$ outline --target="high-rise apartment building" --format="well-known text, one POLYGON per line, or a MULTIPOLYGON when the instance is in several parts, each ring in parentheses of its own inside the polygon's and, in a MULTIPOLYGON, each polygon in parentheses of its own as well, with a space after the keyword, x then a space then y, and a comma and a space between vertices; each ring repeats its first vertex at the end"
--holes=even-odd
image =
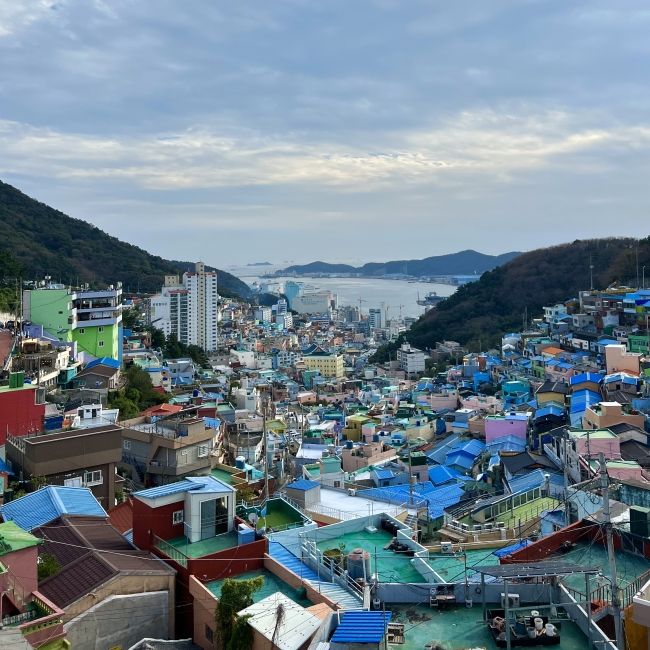
POLYGON ((370 329, 380 329, 384 326, 383 319, 382 310, 379 308, 370 308, 368 318, 368 325, 370 329))
POLYGON ((195 264, 195 270, 184 273, 180 283, 178 276, 166 276, 161 293, 150 298, 150 323, 164 332, 166 336, 175 333, 179 341, 187 345, 198 345, 208 351, 217 350, 218 315, 217 273, 213 271, 206 271, 203 261, 195 264))

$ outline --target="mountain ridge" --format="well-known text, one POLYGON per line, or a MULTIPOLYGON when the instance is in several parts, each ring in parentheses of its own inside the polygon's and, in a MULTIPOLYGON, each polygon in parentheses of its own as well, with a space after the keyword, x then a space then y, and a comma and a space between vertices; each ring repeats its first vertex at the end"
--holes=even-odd
MULTIPOLYGON (((0 181, 0 250, 8 253, 19 262, 27 278, 38 279, 48 275, 67 284, 92 283, 110 284, 120 281, 131 291, 155 292, 160 290, 165 274, 179 274, 192 267, 192 263, 167 260, 108 234, 86 221, 71 217, 31 197, 9 184, 0 181)), ((231 274, 205 265, 218 272, 219 294, 228 297, 248 297, 251 292, 246 284, 231 274)))
MULTIPOLYGON (((501 335, 509 331, 520 331, 527 313, 529 319, 542 316, 542 307, 578 298, 579 291, 589 289, 592 283, 590 264, 593 265, 593 286, 605 289, 614 283, 624 286, 635 286, 642 267, 650 268, 650 236, 644 239, 612 238, 581 240, 526 252, 507 263, 483 274, 478 281, 461 286, 456 292, 421 317, 406 334, 406 341, 422 349, 433 348, 438 341, 452 340, 471 350, 484 350, 500 344, 501 335)), ((397 345, 382 346, 374 357, 375 361, 386 361, 397 345)))
POLYGON ((321 261, 317 261, 301 265, 293 265, 281 270, 276 271, 275 275, 321 273, 329 273, 358 274, 364 277, 378 277, 394 274, 401 274, 417 277, 441 275, 467 275, 480 274, 516 258, 521 252, 513 251, 498 255, 490 255, 469 249, 458 252, 419 259, 401 260, 393 260, 386 262, 370 262, 358 267, 346 264, 333 264, 321 261))

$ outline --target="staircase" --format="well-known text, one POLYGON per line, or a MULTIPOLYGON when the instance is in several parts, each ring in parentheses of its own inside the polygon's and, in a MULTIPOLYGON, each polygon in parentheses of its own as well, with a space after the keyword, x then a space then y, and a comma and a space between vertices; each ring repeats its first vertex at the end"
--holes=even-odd
POLYGON ((413 514, 408 514, 404 522, 407 526, 409 526, 412 530, 416 530, 417 520, 417 515, 413 514))
POLYGON ((269 541, 269 553, 270 557, 285 567, 311 586, 316 591, 322 594, 338 605, 341 609, 360 609, 362 606, 360 599, 338 585, 321 577, 306 564, 278 542, 269 541))

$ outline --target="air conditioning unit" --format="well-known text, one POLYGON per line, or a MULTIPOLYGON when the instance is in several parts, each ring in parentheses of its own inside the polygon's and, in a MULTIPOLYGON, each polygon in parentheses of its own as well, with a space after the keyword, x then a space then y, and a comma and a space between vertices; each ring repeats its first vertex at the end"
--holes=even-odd
POLYGON ((497 522, 496 525, 497 528, 501 529, 505 529, 506 527, 506 526, 505 522, 497 522))
POLYGON ((460 524, 458 520, 453 520, 452 518, 451 522, 451 526, 458 528, 460 527, 460 524))
POLYGON ((475 525, 472 526, 473 531, 478 532, 483 530, 483 526, 479 524, 475 525))
POLYGON ((483 529, 487 531, 488 530, 492 530, 494 526, 492 523, 487 523, 483 525, 483 529))
POLYGON ((453 553, 453 543, 451 542, 441 542, 441 552, 446 554, 450 554, 453 553))
POLYGON ((348 495, 351 496, 356 496, 356 489, 349 488, 348 491, 348 495))
MULTIPOLYGON (((516 608, 520 607, 520 594, 508 594, 508 608, 516 608)), ((505 593, 501 593, 501 606, 504 610, 506 606, 506 597, 505 593)))
POLYGON ((461 523, 460 526, 461 530, 464 531, 469 532, 469 527, 467 524, 461 523))

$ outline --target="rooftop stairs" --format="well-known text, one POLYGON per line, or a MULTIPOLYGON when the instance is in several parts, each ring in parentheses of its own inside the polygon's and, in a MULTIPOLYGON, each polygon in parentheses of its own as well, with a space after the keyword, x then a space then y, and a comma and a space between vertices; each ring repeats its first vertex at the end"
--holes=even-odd
POLYGON ((292 553, 278 542, 269 541, 269 556, 306 582, 315 590, 324 595, 343 609, 358 609, 362 608, 362 602, 359 598, 338 585, 330 581, 319 575, 299 558, 292 553))

